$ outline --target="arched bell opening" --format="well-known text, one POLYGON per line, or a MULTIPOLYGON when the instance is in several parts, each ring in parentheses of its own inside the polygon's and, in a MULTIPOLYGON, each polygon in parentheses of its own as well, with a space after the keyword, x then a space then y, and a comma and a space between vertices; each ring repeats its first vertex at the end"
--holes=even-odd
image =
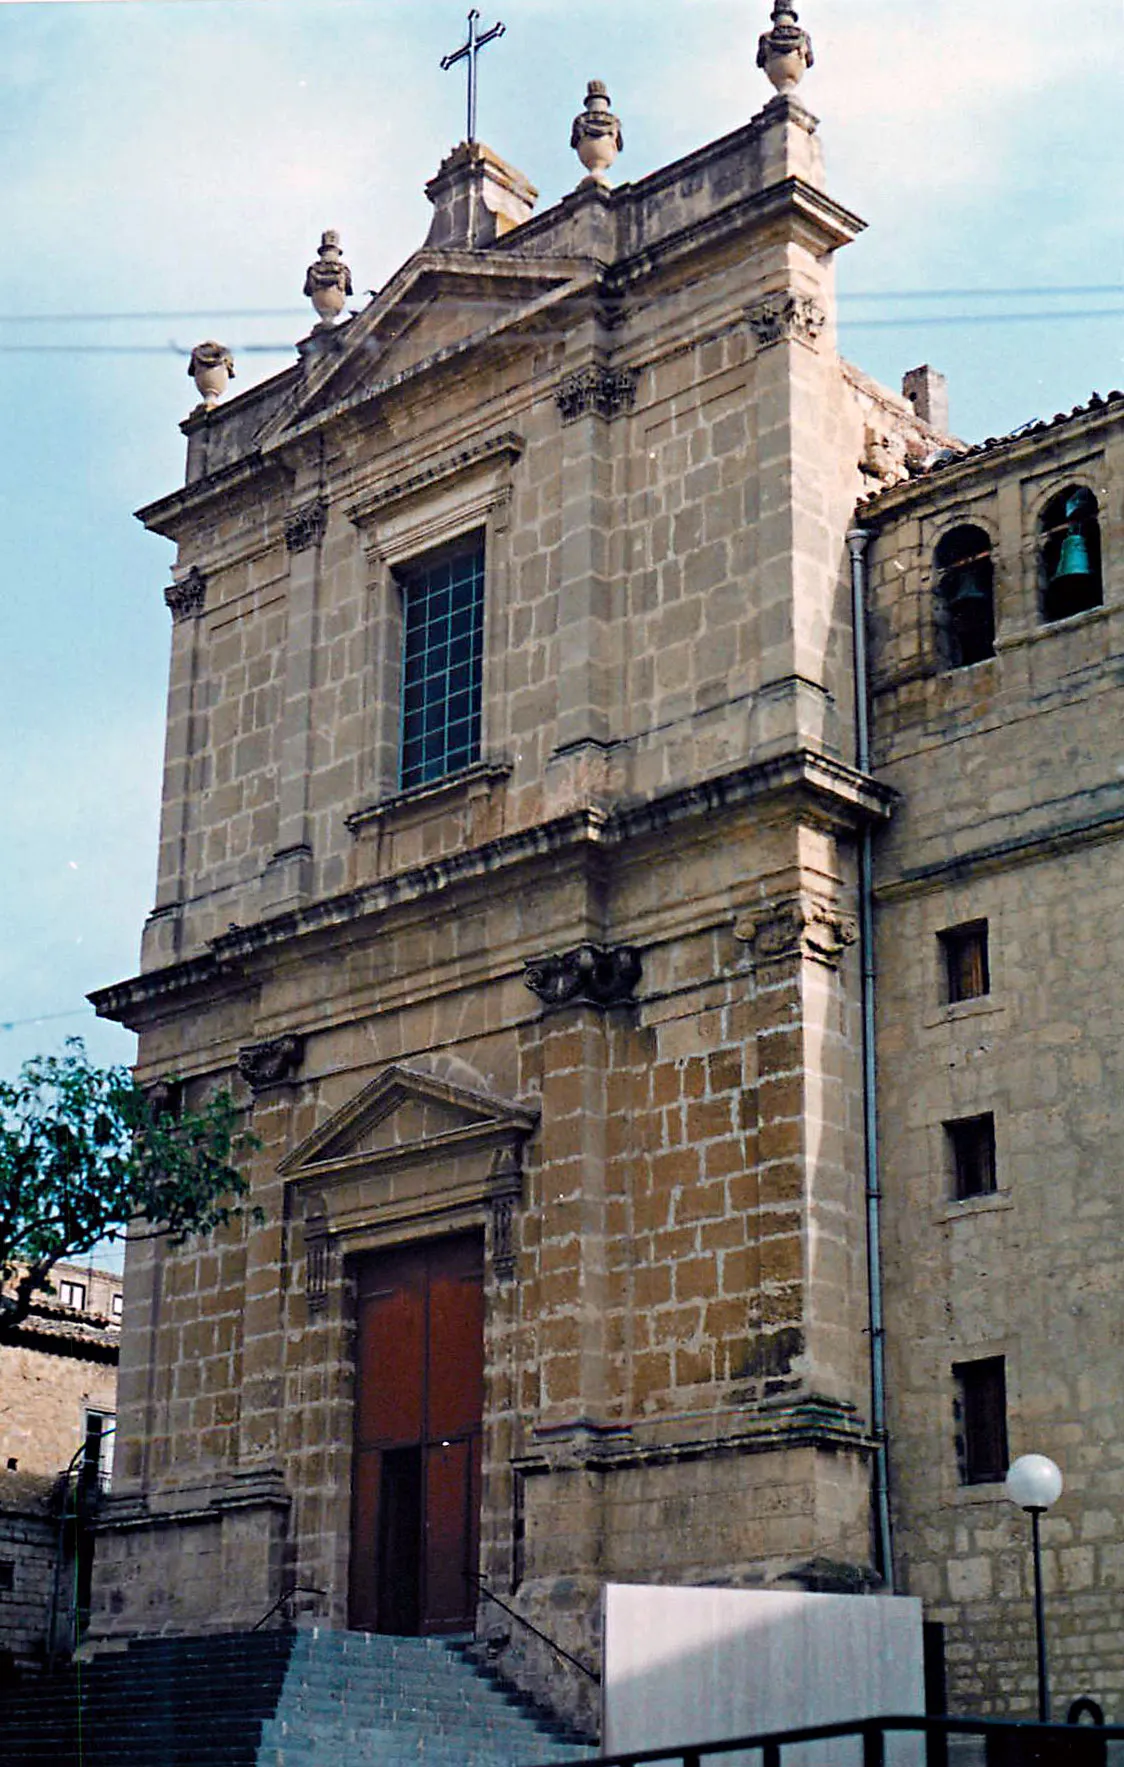
POLYGON ((995 655, 994 572, 991 538, 981 527, 965 524, 953 529, 939 541, 934 558, 936 581, 936 611, 940 659, 945 668, 967 667, 995 655))
POLYGON ((1040 577, 1042 621, 1051 623, 1102 605, 1103 599, 1100 535, 1097 498, 1087 487, 1070 486, 1057 493, 1046 505, 1040 521, 1040 577))

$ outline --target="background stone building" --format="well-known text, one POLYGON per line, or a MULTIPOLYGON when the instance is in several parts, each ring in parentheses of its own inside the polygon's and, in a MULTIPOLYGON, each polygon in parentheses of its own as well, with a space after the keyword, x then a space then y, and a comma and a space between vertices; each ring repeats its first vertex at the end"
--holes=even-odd
POLYGON ((1044 1451, 1063 1468, 1067 1491, 1042 1528, 1057 1704, 1091 1692, 1118 1717, 1124 1712, 1124 1662, 1119 1623, 1124 1587, 1124 1401, 1119 1360, 1124 1203, 1119 1156, 1124 1119, 1120 1015, 1124 992, 1124 669, 1124 399, 1119 393, 938 466, 916 482, 887 491, 860 512, 869 530, 875 753, 878 777, 901 795, 877 848, 879 1111, 884 1172, 889 1414, 899 1580, 948 1623, 951 1684, 961 1704, 1033 1708, 1033 1623, 1026 1519, 1002 1495, 1007 1456, 1044 1451))
MULTIPOLYGON (((462 1630, 478 1614, 475 1575, 572 1649, 592 1656, 605 1578, 917 1589, 949 1627, 954 1701, 1023 1702, 1023 1548, 962 1426, 976 1362, 1021 1369, 1003 1390, 1012 1438, 1050 1420, 1069 1403, 1029 1340, 1016 1353, 1029 1272, 1051 1277, 1045 1175, 1013 1200, 1016 1138, 1029 1165, 1043 1149, 1033 1086, 1039 1061, 1084 1060, 1067 1132, 1108 1152, 1110 1036, 1064 1039, 1081 995, 1073 953, 1056 955, 1076 1004, 1042 1003, 1068 858, 1056 847, 1060 794, 1107 807, 1120 781, 1094 756, 1119 683, 1119 582, 1103 569, 1103 611, 1054 607, 1056 496, 1094 482, 1099 509, 1119 508, 1083 453, 1120 407, 959 460, 929 371, 893 395, 840 361, 834 346, 833 258, 862 224, 826 192, 814 120, 788 89, 806 51, 774 37, 763 58, 785 89, 744 128, 615 193, 595 176, 538 218, 529 182, 478 142, 456 148, 430 183, 430 238, 355 318, 331 323, 347 272, 329 235, 308 281, 323 317, 291 370, 216 409, 222 346, 196 354, 207 403, 189 419, 186 485, 141 515, 178 545, 160 876, 138 976, 94 997, 140 1033, 140 1075, 239 1087, 260 1146, 251 1177, 262 1219, 180 1252, 151 1240, 129 1250, 115 1489, 99 1534, 95 1633, 252 1625, 294 1583, 332 1624, 406 1631, 462 1630), (878 1243, 861 950, 875 852, 889 1382, 868 1248, 878 1243), (852 597, 870 571, 876 767, 857 733, 852 597), (944 577, 983 569, 968 522, 989 540, 994 629, 944 577), (1016 929, 1036 872, 1003 843, 1027 841, 1059 881, 1016 929), (1005 1009, 1012 1041, 978 1061, 979 1025, 1005 1009), (962 1141, 985 1160, 992 1120, 992 1179, 959 1177, 962 1141), (982 962, 1007 993, 972 987, 982 962)), ((1107 1691, 1093 1602, 1067 1610, 1078 1691, 1107 1691)), ((1119 1497, 1105 1493, 1095 1525, 1121 1551, 1119 1497)), ((1094 1176, 1071 1155, 1067 1231, 1094 1176)), ((1107 833, 1077 859, 1109 890, 1107 833)))
POLYGON ((68 1649, 73 1641, 78 1607, 88 1608, 92 1544, 90 1521, 101 1492, 108 1486, 114 1429, 122 1283, 119 1275, 87 1265, 57 1265, 52 1275, 54 1294, 43 1294, 13 1337, 0 1341, 0 1652, 7 1667, 39 1667, 50 1648, 68 1649))

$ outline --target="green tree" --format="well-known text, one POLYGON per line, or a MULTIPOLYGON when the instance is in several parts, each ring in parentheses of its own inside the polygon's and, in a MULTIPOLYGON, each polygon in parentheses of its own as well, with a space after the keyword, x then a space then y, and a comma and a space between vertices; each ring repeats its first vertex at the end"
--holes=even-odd
POLYGON ((122 1236, 131 1223, 143 1234, 165 1236, 175 1246, 224 1224, 238 1214, 249 1184, 233 1161, 259 1144, 254 1136, 238 1129, 238 1112, 228 1091, 216 1092, 197 1109, 173 1111, 165 1099, 143 1089, 125 1067, 102 1069, 91 1063, 81 1039, 70 1039, 64 1055, 40 1057, 26 1063, 15 1081, 0 1081, 0 1339, 11 1334, 28 1315, 36 1293, 49 1289, 54 1264, 85 1254, 101 1242, 122 1236))

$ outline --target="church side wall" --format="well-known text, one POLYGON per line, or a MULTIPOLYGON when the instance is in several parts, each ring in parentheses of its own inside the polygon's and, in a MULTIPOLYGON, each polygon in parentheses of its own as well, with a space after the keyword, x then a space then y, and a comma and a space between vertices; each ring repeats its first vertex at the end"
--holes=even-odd
POLYGON ((957 473, 955 489, 937 478, 879 526, 871 557, 877 736, 884 777, 904 794, 902 810, 880 844, 878 860, 879 1119, 883 1159, 892 1482, 900 1580, 946 1628, 951 1709, 1032 1717, 1036 1707, 1030 1521, 1010 1504, 997 1477, 972 1483, 962 1367, 1002 1358, 1008 1455, 1045 1452, 1062 1467, 1067 1489, 1042 1526, 1053 1701, 1060 1716, 1080 1694, 1096 1697, 1111 1722, 1124 1718, 1124 1679, 1116 1624, 1124 1566, 1121 1412, 1116 1349, 1124 1330, 1117 1268, 1124 1214, 1118 1157, 1124 1120, 1119 1014, 1124 999, 1120 753, 1124 739, 1124 586, 1119 539, 1124 493, 1121 436, 1097 419, 957 473), (937 670, 932 552, 941 534, 969 519, 994 540, 997 656, 964 669, 937 670), (1105 605, 1050 625, 1040 620, 1037 517, 1051 489, 1093 477, 1102 511, 1105 605), (947 1125, 988 1115, 994 1119, 994 1185, 957 1201, 947 1125), (974 997, 949 1002, 942 932, 982 922, 987 930, 989 985, 974 997))

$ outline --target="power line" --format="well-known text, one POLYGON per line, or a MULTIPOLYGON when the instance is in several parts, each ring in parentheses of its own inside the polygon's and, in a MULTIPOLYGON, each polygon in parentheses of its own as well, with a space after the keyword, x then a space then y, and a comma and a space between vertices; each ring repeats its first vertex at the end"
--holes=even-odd
POLYGON ((93 1012, 93 1008, 88 1006, 87 1008, 41 1014, 9 1021, 0 1021, 0 1033, 32 1025, 80 1017, 87 1017, 93 1012))
MULTIPOLYGON (((221 309, 200 309, 0 314, 0 324, 54 324, 178 322, 197 319, 211 321, 259 318, 281 319, 309 317, 305 308, 257 308, 221 309)), ((1124 283, 1103 285, 1053 285, 1033 287, 872 290, 843 291, 837 296, 840 303, 880 301, 938 301, 953 298, 971 300, 1106 296, 1124 294, 1124 283)))
MULTIPOLYGON (((866 318, 840 318, 842 330, 875 329, 925 329, 937 327, 1032 323, 1071 323, 1112 318, 1124 319, 1124 307, 1025 312, 938 314, 918 314, 906 316, 866 318)), ((53 343, 0 343, 0 354, 137 355, 159 356, 172 354, 182 359, 190 358, 191 349, 173 342, 161 344, 53 343)), ((229 346, 233 355, 294 355, 294 341, 273 343, 237 343, 229 346)))
POLYGON ((0 315, 0 324, 50 324, 170 321, 263 318, 296 318, 307 317, 307 309, 240 309, 218 310, 210 308, 160 311, 113 311, 97 313, 48 313, 0 315))
MULTIPOLYGON (((175 344, 144 346, 140 345, 52 344, 0 344, 0 355, 56 354, 69 356, 100 355, 105 357, 136 356, 173 356, 180 361, 187 361, 192 353, 190 349, 175 344)), ((274 344, 233 344, 229 346, 232 356, 239 357, 254 354, 292 357, 296 354, 294 342, 289 342, 274 344)))
POLYGON ((937 326, 1047 322, 1101 319, 1110 317, 1124 318, 1124 307, 1113 308, 1058 310, 1047 312, 1020 312, 965 314, 923 314, 906 317, 855 319, 841 319, 840 325, 847 329, 893 328, 927 328, 937 326))
POLYGON ((1111 285, 1020 287, 994 289, 986 288, 966 288, 935 290, 879 290, 843 292, 838 295, 839 301, 892 300, 933 300, 950 298, 977 299, 1071 296, 1115 295, 1124 292, 1124 283, 1111 285))

